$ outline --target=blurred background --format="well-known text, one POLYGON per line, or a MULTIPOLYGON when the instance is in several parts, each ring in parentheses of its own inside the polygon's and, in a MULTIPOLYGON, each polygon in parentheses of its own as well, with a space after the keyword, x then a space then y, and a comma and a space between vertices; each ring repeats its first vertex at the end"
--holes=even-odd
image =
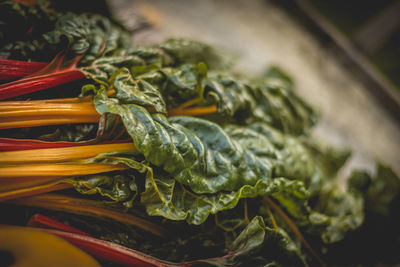
POLYGON ((400 0, 365 1, 327 0, 323 1, 315 0, 119 0, 92 1, 91 10, 83 10, 78 0, 70 0, 66 6, 71 10, 75 1, 79 9, 74 11, 90 11, 110 15, 131 31, 134 43, 147 45, 159 42, 172 37, 186 37, 203 41, 222 48, 237 57, 236 71, 253 76, 261 73, 271 64, 279 66, 294 79, 299 94, 321 112, 321 119, 314 131, 315 135, 327 140, 334 144, 350 146, 354 151, 353 156, 342 173, 342 177, 346 176, 353 167, 363 168, 373 172, 375 159, 391 166, 400 174, 400 0))

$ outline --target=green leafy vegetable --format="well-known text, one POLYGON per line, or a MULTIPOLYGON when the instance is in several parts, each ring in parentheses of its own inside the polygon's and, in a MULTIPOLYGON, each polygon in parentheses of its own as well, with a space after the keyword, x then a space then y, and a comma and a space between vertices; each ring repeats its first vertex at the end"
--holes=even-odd
MULTIPOLYGON (((19 98, 0 103, 0 117, 4 122, 0 134, 3 150, 21 150, 28 155, 45 152, 37 148, 51 148, 55 157, 51 159, 64 169, 71 168, 72 177, 40 171, 41 178, 25 177, 19 182, 0 180, 4 188, 3 196, 8 196, 7 188, 17 188, 32 195, 44 188, 49 191, 73 187, 75 191, 64 191, 70 203, 62 203, 63 196, 43 195, 14 200, 14 204, 69 211, 74 214, 96 216, 96 208, 113 206, 107 218, 123 218, 124 224, 135 214, 153 223, 141 223, 139 229, 125 229, 119 232, 110 224, 86 225, 86 230, 92 234, 165 259, 176 261, 189 266, 201 263, 222 266, 304 266, 328 263, 344 263, 337 260, 343 251, 334 247, 349 241, 355 247, 359 241, 358 232, 378 226, 380 240, 389 239, 386 248, 398 245, 399 231, 391 221, 399 222, 395 212, 399 202, 400 180, 389 167, 379 166, 376 179, 361 171, 354 172, 349 179, 347 189, 343 190, 337 183, 337 173, 352 153, 347 148, 337 148, 316 139, 311 132, 318 115, 296 92, 293 80, 278 67, 271 67, 260 77, 247 79, 231 71, 232 57, 218 49, 194 40, 173 39, 151 46, 138 46, 131 44, 129 34, 106 18, 98 15, 62 13, 52 10, 49 2, 43 1, 34 4, 23 1, 7 1, 1 3, 0 40, 0 62, 1 77, 19 79, 0 85, 0 99, 19 98), (82 157, 56 157, 63 147, 83 146, 90 153, 82 157), (172 233, 163 240, 150 238, 148 233, 157 233, 158 223, 172 233), (111 147, 129 147, 127 151, 95 150, 97 144, 107 144, 111 147), (16 32, 8 30, 19 19, 23 20, 16 32), (82 198, 81 207, 72 205, 80 198, 71 198, 71 193, 82 198), (53 100, 41 90, 51 88, 53 100), (18 71, 10 74, 4 71, 11 66, 18 71), (100 166, 106 171, 97 170, 92 166, 100 166), (49 63, 26 63, 31 60, 49 63), (212 247, 202 254, 202 248, 212 247), (321 246, 326 253, 321 257, 321 246)), ((18 178, 17 169, 32 170, 38 165, 20 160, 10 167, 5 159, 0 167, 18 178)), ((385 254, 379 252, 374 262, 382 262, 385 254)), ((72 222, 86 221, 70 216, 72 222)), ((51 164, 41 164, 50 170, 51 164)))

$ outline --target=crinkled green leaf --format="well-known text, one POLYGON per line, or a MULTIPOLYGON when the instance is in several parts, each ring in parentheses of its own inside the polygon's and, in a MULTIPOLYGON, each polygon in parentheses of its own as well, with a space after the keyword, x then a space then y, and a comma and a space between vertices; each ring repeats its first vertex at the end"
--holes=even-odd
POLYGON ((138 191, 137 185, 135 181, 135 177, 131 174, 121 172, 115 173, 96 174, 88 176, 71 179, 63 180, 66 182, 71 183, 78 192, 82 194, 99 194, 112 200, 116 202, 125 202, 126 204, 131 206, 131 203, 137 195, 138 191))
POLYGON ((400 262, 400 255, 398 252, 400 245, 400 228, 399 230, 400 218, 399 210, 400 204, 400 195, 396 188, 399 178, 391 169, 378 163, 376 175, 372 175, 365 171, 354 171, 348 179, 348 185, 351 193, 361 195, 364 199, 365 220, 361 226, 347 235, 344 239, 339 242, 326 245, 327 251, 326 256, 332 266, 344 266, 355 265, 362 266, 395 265, 400 262), (375 207, 374 200, 377 200, 375 207))
MULTIPOLYGON (((285 183, 280 185, 280 190, 271 193, 270 195, 279 202, 280 206, 282 206, 292 217, 296 219, 297 223, 301 225, 306 223, 310 213, 310 209, 308 205, 309 193, 302 182, 295 180, 285 180, 285 183)), ((275 181, 279 178, 275 178, 274 181, 275 181)), ((279 179, 284 179, 283 177, 279 179)))
MULTIPOLYGON (((249 93, 248 90, 249 89, 247 85, 239 80, 237 80, 230 76, 216 73, 218 74, 209 73, 209 80, 205 88, 204 97, 208 102, 217 104, 218 112, 222 114, 230 117, 234 117, 239 121, 244 121, 247 117, 252 116, 251 111, 255 108, 256 102, 249 93)), ((269 117, 264 117, 265 121, 269 121, 269 117)))
POLYGON ((262 79, 259 81, 262 82, 263 82, 262 78, 275 79, 276 79, 285 84, 284 88, 285 87, 290 89, 294 88, 294 82, 292 78, 278 66, 271 66, 266 70, 265 74, 258 78, 262 79))
POLYGON ((372 184, 368 187, 367 196, 367 206, 368 210, 378 213, 382 215, 389 215, 391 207, 391 203, 398 197, 400 196, 400 178, 395 174, 391 168, 381 164, 379 164, 377 170, 376 178, 372 180, 372 184))
MULTIPOLYGON (((126 39, 129 39, 129 35, 113 24, 106 18, 99 15, 87 15, 89 14, 76 15, 71 13, 67 13, 59 18, 53 31, 49 32, 44 35, 45 40, 50 44, 55 45, 62 45, 62 41, 67 41, 68 46, 76 55, 85 55, 81 62, 84 63, 92 61, 102 55, 110 55, 119 49, 122 49, 127 43, 126 39)), ((64 48, 68 47, 64 45, 64 48)))
POLYGON ((285 87, 287 83, 274 79, 264 79, 262 83, 253 84, 239 80, 227 75, 221 74, 211 75, 205 90, 206 97, 210 102, 218 104, 218 111, 229 116, 233 117, 239 122, 251 123, 257 121, 261 121, 266 122, 285 133, 299 135, 307 132, 310 127, 314 125, 316 116, 312 109, 301 99, 297 96, 291 88, 285 87))
POLYGON ((274 176, 280 176, 292 179, 303 181, 311 196, 319 193, 322 187, 323 178, 329 174, 324 172, 319 162, 315 160, 312 154, 302 141, 289 135, 285 135, 280 131, 264 123, 257 122, 249 125, 248 127, 253 130, 264 136, 274 145, 276 157, 276 162, 274 166, 274 176))
POLYGON ((115 97, 119 100, 121 104, 126 103, 134 104, 146 107, 152 107, 158 112, 162 113, 166 113, 166 106, 161 94, 157 87, 155 87, 151 84, 141 79, 134 79, 134 78, 129 70, 125 68, 122 68, 110 78, 109 82, 111 86, 116 92, 115 97))
POLYGON ((174 63, 174 59, 170 55, 166 54, 163 50, 157 47, 138 47, 131 52, 132 54, 141 58, 150 65, 156 65, 159 67, 172 65, 174 63))
POLYGON ((386 216, 392 208, 391 204, 400 194, 400 180, 391 169, 383 165, 379 165, 377 171, 376 179, 372 179, 367 173, 358 171, 352 173, 348 180, 348 188, 346 192, 335 186, 320 193, 318 202, 314 210, 320 213, 318 216, 310 216, 310 222, 315 225, 324 225, 321 235, 323 241, 327 243, 337 242, 343 239, 348 231, 353 231, 360 227, 364 221, 365 211, 369 213, 379 213, 386 216))
POLYGON ((137 148, 145 157, 151 163, 162 168, 169 173, 173 175, 176 180, 188 186, 196 193, 213 193, 223 190, 235 190, 244 185, 254 185, 259 178, 268 181, 271 176, 271 163, 266 159, 258 157, 234 140, 218 125, 209 121, 188 117, 171 117, 168 122, 162 114, 156 114, 152 116, 142 107, 130 104, 118 104, 118 100, 106 96, 104 92, 98 94, 95 99, 96 107, 100 112, 108 112, 120 115, 137 148))
MULTIPOLYGON (((364 222, 364 200, 362 195, 345 192, 338 188, 333 189, 320 195, 317 211, 323 214, 322 216, 327 220, 327 225, 324 225, 321 235, 322 240, 326 243, 330 243, 337 242, 343 239, 348 231, 357 229, 364 222)), ((323 225, 321 222, 322 218, 318 217, 317 218, 314 213, 314 218, 312 215, 310 218, 311 223, 315 223, 317 225, 323 225)))
MULTIPOLYGON (((282 195, 281 199, 286 199, 286 204, 297 199, 296 195, 291 196, 291 194, 296 194, 296 190, 288 190, 295 184, 301 187, 301 183, 297 182, 289 181, 283 178, 278 178, 269 183, 263 180, 259 180, 254 186, 246 185, 240 188, 236 191, 228 192, 220 192, 212 194, 197 194, 191 191, 171 177, 161 175, 155 172, 154 177, 146 176, 146 189, 141 196, 141 202, 146 208, 148 214, 154 216, 162 216, 169 219, 176 220, 185 220, 189 223, 198 225, 204 222, 210 214, 215 214, 222 211, 232 209, 237 205, 240 199, 245 198, 252 198, 264 195, 282 195)), ((295 202, 290 205, 295 206, 295 202)))
POLYGON ((323 169, 325 174, 333 178, 346 162, 351 155, 351 150, 346 147, 335 147, 313 136, 309 136, 303 143, 309 148, 311 156, 316 160, 323 169))
POLYGON ((166 100, 170 106, 177 106, 178 104, 197 97, 202 97, 202 94, 206 80, 207 74, 207 69, 204 64, 194 65, 186 64, 176 68, 169 67, 160 69, 160 71, 166 78, 165 82, 159 86, 166 100))
POLYGON ((172 38, 158 45, 159 47, 173 58, 174 58, 174 66, 178 66, 182 64, 197 64, 203 62, 209 67, 214 69, 219 68, 228 68, 232 64, 233 58, 223 51, 215 48, 207 44, 194 40, 185 39, 179 38, 172 38))
POLYGON ((302 143, 298 139, 286 136, 284 143, 284 148, 280 150, 280 157, 278 160, 277 166, 275 170, 277 176, 281 176, 296 179, 303 180, 307 185, 316 171, 317 166, 314 161, 310 153, 302 143))
POLYGON ((88 66, 81 68, 85 71, 92 74, 99 80, 106 81, 114 75, 122 68, 126 68, 131 69, 131 68, 143 66, 145 63, 143 59, 137 56, 133 55, 129 55, 123 54, 125 55, 117 55, 101 57, 95 60, 88 66))
POLYGON ((255 216, 251 221, 245 229, 244 229, 233 243, 230 249, 230 253, 223 257, 206 260, 201 261, 217 266, 308 266, 303 255, 299 249, 286 233, 282 230, 277 230, 266 227, 263 218, 259 216, 255 216))

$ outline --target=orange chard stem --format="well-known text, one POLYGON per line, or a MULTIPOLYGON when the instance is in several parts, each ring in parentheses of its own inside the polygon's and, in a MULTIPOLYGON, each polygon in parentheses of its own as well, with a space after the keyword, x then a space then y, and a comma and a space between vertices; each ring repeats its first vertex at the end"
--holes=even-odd
POLYGON ((171 116, 195 116, 211 114, 217 112, 217 107, 215 106, 210 106, 206 107, 196 107, 188 109, 172 109, 168 111, 168 115, 171 116))
POLYGON ((94 217, 107 218, 115 220, 119 222, 138 227, 160 237, 164 237, 168 234, 163 228, 155 224, 130 214, 109 208, 104 208, 104 202, 72 197, 63 195, 51 194, 42 194, 40 195, 32 196, 28 198, 17 199, 10 202, 20 205, 38 207, 52 210, 69 212, 69 213, 81 215, 86 215, 94 217))
POLYGON ((27 197, 40 194, 56 191, 57 191, 66 189, 74 187, 72 185, 67 183, 54 182, 49 184, 37 185, 38 186, 24 188, 0 193, 0 202, 6 201, 19 198, 27 197))
POLYGON ((35 177, 31 176, 29 177, 14 177, 13 179, 7 178, 0 178, 0 193, 4 193, 21 189, 38 186, 44 184, 53 183, 60 180, 65 179, 65 177, 57 177, 51 176, 47 177, 45 176, 35 177))
POLYGON ((199 98, 196 98, 192 99, 182 104, 175 109, 184 109, 195 104, 199 103, 202 100, 199 98))

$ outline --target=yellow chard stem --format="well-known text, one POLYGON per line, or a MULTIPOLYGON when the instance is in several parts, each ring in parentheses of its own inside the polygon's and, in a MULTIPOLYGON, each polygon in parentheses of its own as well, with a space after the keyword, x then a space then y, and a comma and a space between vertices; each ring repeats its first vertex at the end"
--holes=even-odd
POLYGON ((23 101, 8 101, 0 102, 0 115, 3 116, 4 112, 19 111, 24 111, 26 112, 35 110, 46 109, 50 110, 65 109, 79 109, 81 110, 85 108, 93 112, 93 105, 92 101, 82 101, 77 98, 76 101, 73 97, 68 99, 61 99, 45 100, 23 101))
POLYGON ((12 179, 16 177, 26 177, 45 176, 47 177, 52 176, 57 177, 61 176, 65 177, 70 176, 77 176, 93 174, 118 170, 124 170, 130 168, 125 165, 121 164, 116 165, 96 163, 74 163, 68 164, 55 163, 51 164, 30 164, 8 165, 4 165, 0 166, 0 178, 7 178, 12 179))
MULTIPOLYGON (((20 101, 8 101, 0 102, 0 129, 16 128, 23 127, 29 127, 75 123, 98 123, 100 116, 96 110, 93 103, 89 97, 85 98, 72 98, 48 100, 20 101)), ((193 116, 205 115, 217 112, 217 106, 198 107, 186 108, 200 101, 196 98, 185 103, 178 107, 168 111, 169 116, 176 116, 180 115, 193 116)), ((154 112, 153 108, 149 107, 149 112, 154 112)))
POLYGON ((27 127, 50 125, 55 125, 73 123, 97 123, 100 117, 92 102, 82 102, 78 100, 69 99, 64 102, 60 99, 56 101, 25 101, 14 101, 8 101, 0 103, 0 129, 27 127))
POLYGON ((97 123, 100 117, 101 116, 67 116, 61 117, 58 115, 52 115, 54 116, 36 117, 22 118, 15 120, 2 120, 0 123, 0 129, 20 128, 29 127, 33 127, 51 125, 56 125, 82 123, 97 123))
POLYGON ((114 144, 106 144, 94 145, 59 148, 54 148, 38 149, 15 151, 4 152, 0 152, 0 166, 7 164, 29 163, 50 162, 56 162, 71 161, 88 158, 94 157, 102 153, 120 151, 135 151, 136 149, 133 143, 118 143, 114 144))

